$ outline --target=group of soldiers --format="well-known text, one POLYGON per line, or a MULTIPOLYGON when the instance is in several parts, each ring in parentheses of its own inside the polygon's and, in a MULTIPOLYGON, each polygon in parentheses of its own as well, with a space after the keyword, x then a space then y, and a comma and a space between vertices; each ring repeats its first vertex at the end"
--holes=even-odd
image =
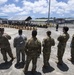
MULTIPOLYGON (((18 31, 18 36, 14 38, 13 44, 16 49, 16 53, 17 65, 20 61, 20 52, 22 55, 22 62, 25 63, 24 69, 23 72, 26 73, 27 73, 30 62, 32 61, 32 66, 33 64, 32 70, 33 74, 36 70, 37 62, 37 57, 38 59, 41 53, 42 50, 43 52, 43 64, 44 62, 43 68, 48 69, 46 68, 50 66, 49 62, 51 51, 51 47, 55 45, 55 41, 51 36, 51 31, 47 31, 47 33, 46 31, 47 37, 43 39, 42 44, 41 44, 40 40, 36 37, 37 35, 37 30, 33 30, 32 32, 32 36, 31 38, 27 40, 27 38, 24 34, 23 36, 23 32, 20 28, 18 31), (26 61, 25 58, 25 53, 26 55, 26 61), (43 50, 42 48, 43 46, 43 50)), ((66 26, 64 26, 63 29, 63 34, 58 37, 57 39, 59 42, 57 48, 58 48, 57 52, 57 56, 58 60, 57 64, 62 65, 63 61, 63 55, 65 51, 66 44, 70 36, 69 36, 68 32, 69 28, 66 26)), ((15 58, 12 53, 9 41, 9 35, 5 34, 7 35, 4 34, 3 29, 4 28, 0 28, 0 46, 1 52, 3 56, 4 61, 7 62, 7 58, 6 54, 8 53, 11 58, 12 62, 14 58, 15 58)), ((72 62, 74 62, 74 35, 73 35, 70 47, 71 47, 71 58, 69 60, 72 62)))
POLYGON ((16 25, 10 25, 6 24, 4 25, 0 25, 0 27, 4 27, 11 28, 19 29, 26 30, 35 30, 33 29, 37 30, 37 26, 25 26, 21 25, 23 26, 18 25, 20 26, 16 25))

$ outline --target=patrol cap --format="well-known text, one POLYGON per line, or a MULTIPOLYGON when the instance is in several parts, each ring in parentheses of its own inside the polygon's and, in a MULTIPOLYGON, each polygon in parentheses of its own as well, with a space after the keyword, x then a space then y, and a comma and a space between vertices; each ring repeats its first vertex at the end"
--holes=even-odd
POLYGON ((67 26, 64 26, 63 29, 64 30, 67 32, 69 29, 67 26))
POLYGON ((37 34, 37 30, 33 30, 32 32, 32 36, 36 36, 37 34))
POLYGON ((51 35, 51 31, 48 31, 46 32, 49 37, 51 35))

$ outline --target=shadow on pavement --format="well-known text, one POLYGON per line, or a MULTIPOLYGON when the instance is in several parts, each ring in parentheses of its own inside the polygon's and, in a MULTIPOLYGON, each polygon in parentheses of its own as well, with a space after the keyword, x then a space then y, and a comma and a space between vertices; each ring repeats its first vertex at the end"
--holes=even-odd
POLYGON ((57 67, 62 71, 68 71, 69 69, 69 68, 63 61, 62 65, 57 64, 57 67))
POLYGON ((18 63, 15 64, 15 68, 20 69, 20 68, 24 68, 24 63, 20 62, 21 63, 16 64, 18 63))
POLYGON ((42 69, 43 73, 46 73, 51 72, 55 70, 53 67, 50 66, 46 68, 43 67, 42 69))
POLYGON ((5 63, 1 63, 0 65, 0 69, 9 69, 11 67, 12 63, 12 61, 9 61, 5 63))
POLYGON ((33 73, 31 72, 33 71, 29 71, 24 75, 43 75, 41 73, 36 71, 33 73))

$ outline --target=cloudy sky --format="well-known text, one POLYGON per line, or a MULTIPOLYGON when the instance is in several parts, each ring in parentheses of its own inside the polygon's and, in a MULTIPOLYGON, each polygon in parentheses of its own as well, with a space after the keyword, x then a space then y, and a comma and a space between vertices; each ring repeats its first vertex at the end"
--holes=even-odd
MULTIPOLYGON (((21 15, 26 16, 31 16, 33 18, 44 17, 48 17, 48 1, 50 0, 0 0, 0 17, 5 17, 9 18, 9 17, 21 15)), ((51 8, 50 15, 52 17, 74 17, 74 0, 51 0, 51 5, 50 10, 51 8)))

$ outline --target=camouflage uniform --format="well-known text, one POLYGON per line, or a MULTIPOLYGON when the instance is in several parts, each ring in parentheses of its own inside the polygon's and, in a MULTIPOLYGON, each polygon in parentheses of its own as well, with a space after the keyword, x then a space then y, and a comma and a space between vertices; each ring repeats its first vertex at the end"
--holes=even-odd
MULTIPOLYGON (((1 52, 3 56, 4 61, 7 62, 7 55, 5 54, 9 53, 8 54, 12 59, 13 60, 14 59, 11 49, 10 44, 7 37, 6 36, 2 34, 2 37, 0 37, 1 38, 0 41, 1 44, 0 45, 4 47, 0 47, 1 48, 1 52)), ((1 33, 2 33, 2 32, 1 31, 1 33)))
POLYGON ((58 62, 61 63, 62 62, 62 58, 65 51, 66 44, 69 38, 69 34, 67 32, 66 34, 60 35, 57 40, 59 41, 58 46, 57 45, 58 49, 57 55, 58 59, 58 62))
POLYGON ((54 39, 49 36, 48 38, 47 36, 47 38, 43 40, 42 44, 43 48, 43 58, 44 66, 49 66, 49 61, 51 50, 51 46, 54 46, 55 44, 55 43, 54 39))
POLYGON ((32 66, 32 71, 35 71, 36 69, 36 67, 37 59, 41 52, 41 43, 37 38, 33 38, 33 37, 27 41, 26 48, 26 52, 27 56, 26 60, 26 64, 24 68, 24 72, 27 72, 30 61, 32 60, 33 68, 32 66))
POLYGON ((11 49, 10 44, 7 38, 3 36, 1 37, 0 38, 0 44, 1 52, 3 56, 4 61, 7 62, 7 55, 5 54, 9 53, 8 54, 13 60, 13 55, 11 49))
POLYGON ((4 28, 0 28, 3 29, 1 31, 4 37, 6 37, 9 41, 11 38, 11 36, 6 33, 4 33, 4 28))
POLYGON ((72 36, 71 47, 70 45, 71 49, 71 61, 73 61, 74 63, 74 35, 72 36))
POLYGON ((4 33, 3 36, 5 36, 9 41, 11 38, 11 36, 6 33, 4 33))

